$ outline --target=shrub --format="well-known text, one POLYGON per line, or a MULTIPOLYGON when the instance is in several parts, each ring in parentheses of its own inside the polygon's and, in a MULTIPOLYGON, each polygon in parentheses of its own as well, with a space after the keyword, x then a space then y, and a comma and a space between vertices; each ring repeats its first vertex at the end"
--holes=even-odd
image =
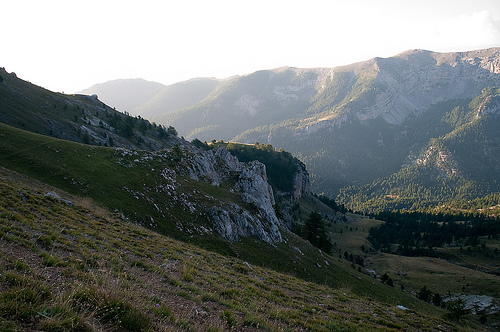
POLYGON ((465 304, 462 299, 458 299, 457 301, 450 302, 447 304, 447 308, 448 312, 445 316, 445 318, 454 319, 452 320, 460 321, 461 318, 469 312, 469 310, 465 309, 465 304))

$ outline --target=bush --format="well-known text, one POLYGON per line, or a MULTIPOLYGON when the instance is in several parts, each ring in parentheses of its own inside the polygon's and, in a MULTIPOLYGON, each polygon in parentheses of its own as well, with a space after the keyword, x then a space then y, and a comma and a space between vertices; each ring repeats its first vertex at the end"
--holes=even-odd
POLYGON ((466 308, 465 310, 465 304, 462 299, 458 299, 457 301, 450 302, 447 304, 447 308, 448 312, 445 316, 445 318, 453 319, 454 320, 458 321, 465 315, 469 312, 466 308))
POLYGON ((427 288, 428 287, 424 285, 417 295, 417 297, 421 300, 425 301, 426 302, 430 302, 430 301, 432 297, 432 291, 427 288))

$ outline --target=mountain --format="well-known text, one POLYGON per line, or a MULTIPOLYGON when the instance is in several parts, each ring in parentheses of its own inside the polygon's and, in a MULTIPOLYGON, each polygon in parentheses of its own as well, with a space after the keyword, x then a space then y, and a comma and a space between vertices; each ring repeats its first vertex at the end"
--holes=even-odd
MULTIPOLYGON (((0 123, 0 326, 2 330, 200 330, 228 329, 347 330, 376 330, 453 331, 461 329, 449 317, 463 317, 462 311, 445 310, 414 299, 425 278, 420 271, 385 273, 375 272, 393 269, 379 261, 392 256, 376 252, 367 240, 368 230, 381 221, 350 214, 344 214, 333 208, 332 200, 322 200, 310 194, 309 177, 304 164, 287 152, 262 143, 249 145, 219 142, 207 144, 195 140, 191 143, 177 136, 176 129, 157 126, 141 118, 121 114, 92 96, 56 94, 21 80, 3 70, 0 74, 0 115, 10 124, 0 123), (327 251, 313 245, 319 241, 331 243, 327 251)), ((488 265, 488 259, 466 267, 442 260, 436 263, 453 269, 444 282, 432 282, 434 292, 461 294, 462 279, 467 274, 468 290, 487 295, 489 302, 481 305, 494 325, 498 293, 495 276, 478 270, 488 265)), ((478 330, 485 329, 474 315, 467 315, 466 323, 478 330)), ((428 270, 433 262, 418 264, 428 270)))
MULTIPOLYGON (((404 135, 425 138, 425 144, 416 145, 406 157, 406 164, 390 176, 378 178, 370 184, 346 187, 341 190, 341 195, 352 203, 351 207, 359 211, 389 210, 407 208, 424 210, 429 207, 436 208, 445 205, 465 206, 472 200, 500 192, 500 158, 500 137, 497 129, 500 125, 499 88, 486 89, 476 98, 437 104, 424 112, 421 116, 406 122, 404 128, 404 135), (421 134, 423 128, 427 128, 427 133, 421 134)), ((403 135, 396 135, 397 139, 404 140, 403 135)), ((478 211, 477 208, 469 211, 478 211)), ((484 212, 489 210, 489 205, 484 212)))
MULTIPOLYGON (((276 203, 272 189, 268 182, 265 165, 256 161, 241 163, 224 148, 205 151, 197 148, 177 136, 174 128, 158 127, 141 118, 133 118, 113 110, 93 96, 69 96, 56 94, 30 84, 4 71, 0 88, 0 95, 3 99, 0 118, 5 123, 56 138, 66 138, 63 142, 51 141, 44 137, 32 136, 16 132, 4 124, 0 124, 4 138, 2 142, 3 166, 18 167, 25 173, 42 177, 47 175, 38 173, 39 168, 46 170, 51 178, 57 174, 55 182, 59 186, 71 191, 79 188, 111 209, 117 209, 130 216, 134 215, 135 222, 155 228, 168 229, 182 237, 188 227, 184 221, 180 232, 176 229, 174 220, 183 220, 171 210, 188 209, 193 215, 188 218, 212 223, 210 232, 235 242, 241 236, 254 236, 268 243, 282 242, 282 238, 278 227, 282 223, 276 216, 274 209, 276 203), (213 191, 210 196, 218 203, 203 200, 193 193, 189 192, 183 195, 180 202, 175 199, 163 207, 158 203, 165 195, 174 196, 178 182, 177 174, 196 183, 203 182, 219 188, 222 198, 230 189, 233 197, 228 202, 217 200, 213 191), (116 202, 113 198, 121 196, 114 191, 127 191, 133 198, 137 197, 136 181, 144 182, 141 195, 148 203, 150 212, 145 212, 145 205, 139 208, 122 197, 116 202), (28 154, 29 162, 23 163, 24 151, 27 146, 43 146, 47 142, 51 147, 40 149, 32 156, 28 154), (93 151, 93 147, 79 152, 81 143, 118 148, 93 151), (171 222, 158 224, 153 220, 164 220, 167 215, 171 222), (143 173, 146 166, 148 180, 139 180, 143 173), (231 183, 230 188, 220 188, 226 181, 231 183), (125 168, 115 175, 117 164, 125 168), (97 157, 97 161, 90 161, 92 155, 97 157), (80 156, 87 156, 88 160, 82 161, 80 156), (168 181, 164 186, 156 184, 168 181), (144 212, 138 215, 139 209, 144 212)), ((302 177, 303 169, 299 161, 290 174, 302 177)), ((296 199, 309 192, 304 188, 296 199)), ((294 188, 290 186, 289 191, 294 192, 294 188)))
POLYGON ((181 82, 166 86, 162 84, 141 79, 124 79, 109 81, 104 83, 96 84, 79 92, 80 94, 89 95, 95 94, 105 103, 112 106, 122 112, 127 112, 133 115, 139 115, 145 118, 149 118, 159 114, 163 114, 175 110, 191 106, 202 100, 220 84, 219 80, 212 78, 195 78, 187 81, 181 82))
POLYGON ((161 90, 150 99, 142 104, 134 108, 134 113, 146 118, 154 117, 155 115, 167 113, 179 109, 191 106, 202 100, 217 87, 219 81, 212 78, 197 78, 167 86, 161 90))
POLYGON ((147 81, 143 79, 118 79, 94 85, 79 92, 81 94, 91 95, 95 94, 99 96, 100 99, 108 105, 121 111, 135 115, 137 114, 134 110, 136 107, 148 101, 152 98, 165 87, 163 84, 151 81, 147 81))
MULTIPOLYGON (((245 143, 259 142, 287 150, 305 163, 311 175, 313 191, 335 197, 344 187, 368 185, 394 175, 409 166, 419 164, 433 170, 436 175, 447 178, 454 176, 476 188, 475 193, 482 194, 498 191, 498 184, 485 184, 486 179, 498 179, 500 175, 495 163, 498 150, 498 133, 493 129, 496 119, 496 108, 487 106, 486 100, 495 100, 500 81, 500 48, 466 52, 440 53, 422 50, 411 50, 389 58, 377 58, 343 67, 302 69, 288 67, 258 72, 225 80, 203 100, 192 106, 152 117, 155 122, 174 126, 184 137, 210 141, 214 138, 245 143), (436 149, 435 142, 449 142, 459 136, 461 140, 472 139, 480 140, 473 146, 469 144, 467 149, 458 147, 444 150, 436 149), (445 155, 449 163, 453 163, 454 172, 443 171, 444 163, 418 162, 426 160, 429 153, 434 156, 445 155), (480 112, 480 107, 489 110, 480 112)), ((351 207, 360 205, 348 201, 345 194, 338 197, 351 207)), ((452 198, 455 190, 464 190, 464 186, 458 185, 444 199, 452 198)), ((397 205, 409 209, 415 201, 397 205)), ((432 192, 441 191, 441 184, 432 192)), ((381 198, 391 192, 381 192, 381 198)), ((378 210, 382 205, 372 207, 378 210)))

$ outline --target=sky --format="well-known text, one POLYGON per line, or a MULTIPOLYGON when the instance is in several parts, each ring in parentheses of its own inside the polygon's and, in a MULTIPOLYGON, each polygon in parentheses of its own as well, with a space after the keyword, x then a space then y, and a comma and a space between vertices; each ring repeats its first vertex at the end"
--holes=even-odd
POLYGON ((500 46, 500 0, 490 0, 293 0, 142 0, 138 1, 120 0, 2 0, 0 66, 26 80, 56 92, 74 93, 96 84, 116 79, 139 78, 162 83, 167 85, 197 77, 225 78, 236 75, 244 75, 260 70, 288 66, 304 68, 341 66, 378 57, 389 57, 411 49, 424 49, 439 52, 466 51, 500 46))

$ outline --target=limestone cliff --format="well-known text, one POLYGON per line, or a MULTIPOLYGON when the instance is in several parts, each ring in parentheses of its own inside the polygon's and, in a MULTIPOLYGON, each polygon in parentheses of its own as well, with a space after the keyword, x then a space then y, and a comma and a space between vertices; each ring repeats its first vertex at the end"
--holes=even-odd
POLYGON ((227 149, 222 147, 215 150, 205 151, 201 150, 191 154, 183 163, 189 175, 192 179, 205 181, 215 186, 219 186, 223 182, 233 182, 231 190, 235 196, 239 196, 248 207, 244 207, 237 204, 225 202, 213 206, 207 207, 207 211, 213 223, 215 231, 221 236, 231 241, 237 241, 240 237, 253 236, 270 243, 281 242, 282 238, 278 227, 282 224, 277 217, 274 208, 275 201, 273 191, 267 180, 265 165, 257 161, 246 163, 239 162, 237 158, 231 155, 227 149))
MULTIPOLYGON (((318 72, 318 82, 323 82, 319 86, 326 90, 326 82, 333 79, 337 75, 343 74, 349 84, 364 86, 358 95, 352 93, 341 103, 325 114, 318 117, 313 117, 303 122, 298 128, 297 133, 309 134, 326 127, 331 128, 342 126, 353 118, 364 120, 380 118, 392 125, 399 125, 411 116, 416 115, 430 106, 439 102, 454 99, 478 96, 484 88, 500 84, 498 77, 500 73, 500 48, 489 49, 467 52, 439 53, 423 50, 411 50, 389 58, 376 58, 360 63, 332 69, 328 72, 318 72)), ((321 88, 317 92, 321 97, 321 88)))

